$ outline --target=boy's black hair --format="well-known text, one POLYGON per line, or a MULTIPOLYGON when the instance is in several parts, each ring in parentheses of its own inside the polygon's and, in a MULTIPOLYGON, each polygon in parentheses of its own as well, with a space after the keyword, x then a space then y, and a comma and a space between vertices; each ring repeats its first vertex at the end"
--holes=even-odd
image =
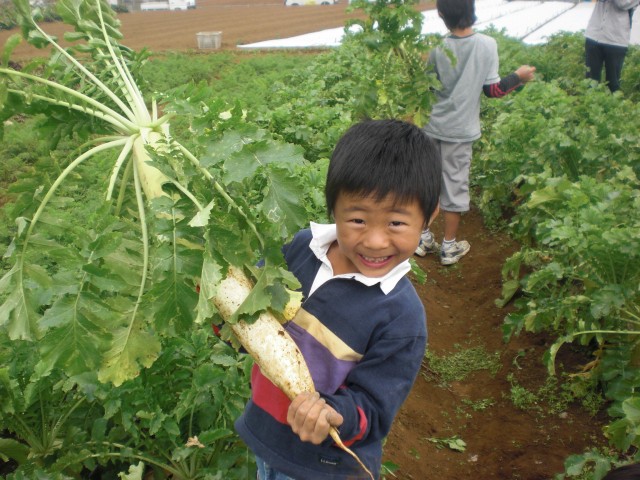
POLYGON ((602 480, 640 480, 640 463, 635 463, 616 468, 605 475, 602 480))
POLYGON ((434 141, 429 138, 424 131, 412 124, 397 120, 367 120, 351 126, 337 143, 331 158, 328 170, 325 188, 325 195, 328 213, 332 215, 338 196, 342 192, 366 197, 372 195, 378 200, 382 200, 389 194, 393 195, 399 204, 417 200, 425 217, 425 226, 438 205, 441 181, 441 161, 439 152, 434 141))
POLYGON ((470 27, 476 22, 477 18, 475 14, 475 0, 437 0, 436 3, 437 10, 444 22, 446 26, 449 30, 453 30, 454 28, 463 29, 470 27))

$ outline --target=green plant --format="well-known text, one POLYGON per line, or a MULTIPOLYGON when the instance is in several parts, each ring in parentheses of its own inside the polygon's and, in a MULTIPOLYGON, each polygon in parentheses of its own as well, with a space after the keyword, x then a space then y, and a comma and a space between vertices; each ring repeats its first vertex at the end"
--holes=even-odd
POLYGON ((514 406, 522 410, 538 409, 539 397, 534 393, 519 385, 514 375, 510 373, 507 378, 510 384, 510 392, 509 397, 514 406))
MULTIPOLYGON (((200 392, 215 395, 204 403, 191 399, 191 411, 183 405, 145 399, 135 383, 144 382, 143 390, 167 390, 173 379, 149 369, 161 367, 185 332, 198 331, 203 323, 219 313, 210 300, 231 265, 255 277, 257 285, 230 321, 250 321, 269 309, 282 311, 289 297, 285 287, 298 284, 286 270, 280 249, 282 242, 306 223, 305 208, 298 200, 304 187, 295 171, 304 162, 299 149, 274 141, 266 132, 246 123, 241 109, 218 102, 204 103, 202 94, 174 99, 162 95, 163 105, 145 99, 135 79, 146 57, 118 44, 120 34, 114 12, 99 0, 60 0, 57 5, 59 15, 76 29, 66 36, 77 43, 65 50, 36 23, 27 0, 16 0, 24 37, 37 46, 53 45, 54 52, 48 64, 36 63, 17 70, 5 64, 0 70, 1 119, 18 114, 43 114, 43 127, 59 138, 69 137, 82 144, 69 162, 54 158, 15 188, 20 193, 15 200, 16 232, 4 258, 8 270, 0 280, 0 325, 10 341, 31 342, 33 373, 28 375, 25 390, 59 377, 84 405, 84 397, 99 398, 102 418, 90 435, 83 428, 84 447, 51 450, 61 430, 47 429, 39 447, 29 429, 14 428, 18 440, 41 452, 53 472, 74 474, 94 461, 142 461, 176 477, 194 479, 225 470, 222 463, 242 465, 246 449, 237 454, 228 416, 201 418, 198 429, 193 422, 196 409, 217 403, 237 414, 244 398, 237 389, 216 389, 217 365, 230 376, 235 364, 209 357, 187 357, 182 371, 202 360, 207 365, 195 371, 200 392), (169 132, 169 122, 180 111, 203 112, 191 130, 203 133, 187 147, 169 132), (141 402, 130 412, 124 412, 120 389, 131 389, 126 399, 141 402), (195 440, 186 448, 187 437, 197 433, 206 453, 195 440), (265 262, 263 268, 255 268, 259 257, 265 262)), ((56 424, 70 415, 53 401, 51 417, 56 424)), ((6 372, 6 389, 21 393, 15 379, 6 372)), ((17 43, 14 39, 7 46, 5 60, 17 43)), ((27 461, 26 472, 41 467, 27 461)), ((221 334, 228 339, 232 336, 225 325, 221 334)), ((183 394, 195 394, 185 384, 183 394)))
POLYGON ((359 58, 357 50, 346 46, 331 52, 317 56, 309 66, 298 69, 286 79, 273 85, 265 106, 256 112, 255 118, 259 125, 273 133, 284 141, 301 146, 305 153, 305 158, 313 162, 330 157, 333 147, 338 139, 351 124, 360 117, 357 105, 357 93, 360 89, 354 73, 368 75, 362 68, 367 69, 368 58, 359 58))
POLYGON ((632 101, 637 102, 640 97, 640 69, 638 65, 638 60, 640 57, 640 48, 635 45, 630 45, 625 58, 625 67, 622 73, 621 84, 621 89, 625 97, 632 101))
POLYGON ((566 90, 570 91, 585 78, 586 69, 584 61, 584 47, 585 39, 583 33, 572 33, 562 32, 551 36, 544 45, 537 49, 532 49, 527 53, 531 54, 530 64, 536 65, 536 75, 548 82, 555 80, 566 90))
POLYGON ((566 459, 564 465, 566 471, 561 474, 556 475, 555 480, 563 480, 567 478, 582 480, 600 480, 612 469, 631 463, 637 463, 639 459, 637 452, 635 456, 619 458, 615 452, 607 449, 599 449, 593 448, 581 454, 572 455, 566 459))
POLYGON ((428 349, 425 355, 425 360, 423 364, 428 374, 426 375, 435 377, 439 382, 446 385, 454 381, 460 381, 464 379, 473 372, 483 370, 488 370, 491 375, 495 375, 501 366, 499 351, 492 354, 487 353, 484 347, 480 346, 467 348, 463 349, 459 344, 455 346, 456 351, 448 355, 439 356, 428 349))
MULTIPOLYGON (((638 176, 640 164, 637 160, 640 153, 634 134, 636 123, 625 120, 637 118, 638 106, 620 96, 613 96, 601 85, 594 87, 584 80, 576 85, 575 92, 568 92, 555 80, 551 82, 532 82, 523 91, 500 102, 494 102, 481 148, 472 165, 472 181, 481 191, 477 202, 487 220, 493 224, 508 223, 521 205, 525 203, 535 188, 529 183, 537 176, 564 176, 575 182, 583 175, 602 181, 615 177, 617 173, 630 166, 638 176)), ((514 235, 520 240, 528 241, 528 231, 514 223, 514 235)))
POLYGON ((83 425, 88 429, 91 416, 87 417, 86 398, 70 385, 64 383, 65 377, 58 371, 34 381, 29 381, 36 363, 35 349, 32 344, 20 341, 10 342, 4 334, 0 338, 0 356, 3 366, 0 370, 0 394, 3 400, 0 406, 0 421, 5 431, 0 439, 0 459, 6 461, 13 458, 19 465, 28 465, 32 468, 45 468, 51 465, 52 461, 75 442, 70 432, 83 425))
POLYGON ((554 360, 559 349, 567 342, 577 342, 584 345, 594 342, 598 347, 596 364, 590 373, 604 383, 605 393, 616 401, 616 412, 620 413, 619 403, 633 393, 633 385, 639 380, 634 370, 620 370, 623 365, 635 365, 638 346, 638 297, 637 286, 640 276, 640 263, 637 241, 639 199, 635 174, 628 167, 606 182, 600 182, 590 177, 582 177, 578 183, 542 175, 528 180, 533 192, 517 222, 537 240, 531 247, 525 247, 509 259, 504 268, 505 296, 501 303, 520 289, 521 297, 515 300, 516 310, 507 316, 503 327, 506 338, 524 328, 530 331, 554 330, 561 332, 546 357, 550 372, 554 372, 554 360), (525 268, 530 271, 520 279, 520 271, 525 268))
POLYGON ((514 373, 509 373, 507 379, 510 384, 510 392, 509 397, 515 407, 525 410, 535 410, 541 415, 556 415, 566 411, 570 405, 577 402, 592 416, 598 413, 604 402, 601 393, 597 391, 595 381, 587 375, 565 375, 562 382, 555 376, 548 376, 543 384, 534 391, 528 390, 520 385, 514 373))
POLYGON ((126 5, 122 4, 115 4, 117 5, 112 5, 113 10, 117 13, 129 13, 129 9, 126 5))
POLYGON ((17 479, 22 474, 29 478, 41 470, 71 478, 85 478, 90 472, 124 471, 134 462, 141 462, 149 469, 172 474, 175 479, 196 479, 224 473, 226 478, 244 479, 252 468, 246 448, 233 432, 232 422, 239 414, 249 393, 247 379, 251 362, 249 357, 239 354, 215 337, 210 329, 202 329, 164 341, 162 353, 156 362, 137 377, 116 388, 98 381, 95 372, 69 377, 57 368, 34 382, 38 355, 33 344, 22 341, 9 341, 4 335, 0 350, 5 367, 0 372, 0 391, 4 400, 0 413, 0 422, 14 437, 0 439, 0 454, 4 460, 13 459, 19 464, 13 475, 17 479))
POLYGON ((388 476, 390 476, 394 478, 398 478, 395 474, 399 469, 400 467, 396 464, 391 461, 387 461, 382 463, 381 470, 381 478, 384 479, 388 478, 388 476))
POLYGON ((469 399, 462 399, 462 403, 469 406, 472 410, 476 411, 483 411, 495 404, 494 400, 490 398, 480 399, 476 401, 473 401, 469 399))
POLYGON ((0 30, 10 30, 16 26, 15 9, 11 3, 5 2, 0 10, 0 30))
POLYGON ((424 61, 429 50, 439 43, 439 38, 422 34, 422 14, 415 9, 416 0, 356 0, 350 5, 349 10, 361 9, 368 17, 364 20, 357 19, 348 21, 346 30, 348 38, 363 46, 377 57, 383 59, 381 68, 374 71, 374 76, 369 78, 369 105, 376 105, 375 109, 388 117, 407 117, 420 126, 427 123, 429 112, 435 99, 433 89, 440 85, 433 72, 428 72, 424 61))
MULTIPOLYGON (((115 42, 117 22, 98 2, 58 2, 59 13, 77 29, 76 38, 87 40, 88 51, 94 53, 94 64, 83 65, 59 46, 46 78, 8 68, 0 68, 0 73, 8 80, 3 114, 8 115, 25 108, 25 99, 33 98, 29 108, 40 108, 60 127, 58 113, 80 129, 75 134, 103 136, 91 139, 88 148, 51 180, 41 178, 48 189, 41 198, 34 198, 32 215, 19 230, 8 256, 15 262, 0 283, 6 294, 1 317, 12 338, 30 339, 41 336, 43 328, 59 335, 73 335, 74 341, 65 346, 80 353, 58 352, 47 359, 49 368, 65 363, 73 373, 79 368, 100 368, 100 379, 118 384, 138 373, 141 366, 149 366, 159 352, 159 343, 152 330, 169 334, 177 328, 173 321, 188 327, 195 319, 191 312, 198 300, 195 290, 204 262, 208 265, 207 276, 214 283, 230 260, 253 267, 258 249, 267 260, 264 279, 276 272, 271 280, 273 291, 252 307, 263 310, 277 293, 287 297, 276 278, 285 279, 276 264, 283 261, 276 245, 304 221, 304 213, 293 197, 286 198, 297 187, 290 168, 302 159, 294 150, 272 144, 258 131, 243 127, 237 111, 227 117, 244 129, 244 136, 227 134, 226 143, 211 151, 202 162, 168 133, 170 113, 159 118, 154 101, 150 112, 133 78, 139 59, 115 42), (70 262, 72 245, 61 245, 56 232, 44 237, 48 222, 40 222, 43 231, 36 235, 35 230, 58 189, 84 161, 107 149, 118 149, 117 158, 110 173, 98 230, 74 229, 67 226, 66 240, 75 240, 76 258, 70 262), (112 330, 113 336, 98 340, 92 336, 81 338, 72 333, 76 328, 90 329, 90 323, 112 330), (202 233, 217 202, 230 204, 230 210, 221 212, 209 236, 202 233), (98 311, 104 302, 113 304, 106 318, 90 319, 89 310, 98 311), (49 247, 31 255, 28 246, 42 237, 49 247), (138 274, 125 275, 118 262, 138 266, 138 274), (121 222, 117 216, 132 208, 135 223, 121 222), (226 227, 232 224, 245 225, 250 235, 226 227), (235 231, 237 248, 231 253, 227 246, 235 231), (68 272, 84 264, 84 273, 77 277, 68 272), (55 268, 42 269, 43 253, 55 268), (46 298, 38 299, 38 287, 50 290, 46 298), (128 242, 141 239, 140 248, 132 250, 128 242), (250 179, 260 167, 261 176, 252 185, 250 179), (72 65, 78 78, 69 78, 68 65, 72 65), (70 311, 75 314, 63 321, 59 313, 70 311), (67 87, 81 80, 85 89, 67 87), (57 291, 49 289, 54 281, 63 287, 57 291)), ((32 19, 26 2, 17 3, 23 15, 23 27, 35 44, 56 44, 32 19)), ((200 301, 200 321, 214 312, 213 307, 200 301)), ((46 349, 48 340, 55 341, 55 334, 43 338, 39 348, 46 349)))
POLYGON ((448 448, 449 449, 460 452, 464 452, 466 449, 466 442, 460 438, 456 435, 451 437, 444 438, 440 438, 434 437, 427 438, 428 441, 434 443, 438 449, 448 448))

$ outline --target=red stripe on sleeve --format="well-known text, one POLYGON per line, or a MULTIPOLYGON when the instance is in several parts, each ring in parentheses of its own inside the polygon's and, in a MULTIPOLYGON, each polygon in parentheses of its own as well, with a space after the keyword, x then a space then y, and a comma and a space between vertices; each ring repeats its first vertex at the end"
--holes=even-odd
POLYGON ((359 431, 356 436, 346 441, 342 442, 348 447, 357 441, 363 438, 365 434, 367 429, 368 423, 366 416, 363 410, 358 405, 357 409, 360 418, 359 425, 359 431))
POLYGON ((500 87, 499 83, 492 85, 492 96, 496 98, 499 98, 505 96, 507 92, 503 91, 500 87))
POLYGON ((252 398, 254 403, 273 417, 278 422, 284 424, 288 424, 287 419, 287 412, 291 402, 287 396, 262 374, 258 366, 254 364, 251 375, 252 398))

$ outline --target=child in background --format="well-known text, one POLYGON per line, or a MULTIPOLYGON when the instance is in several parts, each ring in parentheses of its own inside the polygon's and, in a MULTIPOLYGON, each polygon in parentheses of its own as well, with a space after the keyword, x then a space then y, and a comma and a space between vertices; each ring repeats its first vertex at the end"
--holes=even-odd
POLYGON ((586 76, 599 82, 601 78, 603 65, 605 70, 605 78, 611 92, 617 91, 620 87, 620 81, 624 61, 630 40, 633 14, 635 9, 639 5, 639 0, 598 0, 594 8, 585 32, 585 50, 586 76))
POLYGON ((429 123, 424 128, 427 134, 436 140, 442 160, 443 180, 440 204, 444 219, 444 241, 440 247, 429 229, 424 232, 415 253, 420 256, 440 251, 442 265, 451 265, 457 263, 461 257, 468 253, 470 246, 466 240, 456 241, 461 214, 469 210, 469 176, 473 142, 480 137, 480 97, 482 93, 489 97, 499 98, 534 78, 535 67, 524 65, 508 76, 500 79, 497 44, 494 39, 486 35, 474 32, 472 26, 476 21, 474 0, 436 0, 437 9, 450 33, 444 40, 442 46, 432 50, 428 62, 434 69, 442 85, 437 94, 437 101, 432 110, 429 123), (446 51, 451 53, 455 59, 453 64, 446 51))
POLYGON ((256 456, 259 480, 370 479, 353 458, 335 446, 328 434, 331 427, 339 427, 341 438, 377 478, 380 472, 383 442, 400 407, 409 393, 419 371, 426 347, 427 333, 424 306, 407 276, 410 269, 409 260, 418 245, 421 233, 437 215, 441 176, 441 163, 435 145, 421 129, 409 123, 393 120, 364 121, 351 127, 338 142, 330 161, 325 190, 328 211, 335 224, 311 224, 310 229, 301 230, 283 249, 289 269, 301 283, 304 302, 294 319, 285 326, 305 357, 318 393, 303 393, 291 401, 254 366, 252 373, 252 397, 236 424, 236 430, 256 456))

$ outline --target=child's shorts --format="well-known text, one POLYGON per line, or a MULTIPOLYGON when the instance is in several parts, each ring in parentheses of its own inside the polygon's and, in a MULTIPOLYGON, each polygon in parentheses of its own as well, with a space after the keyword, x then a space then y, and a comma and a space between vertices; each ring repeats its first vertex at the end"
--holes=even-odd
POLYGON ((472 153, 472 146, 473 142, 453 143, 439 140, 435 140, 439 148, 442 160, 442 186, 440 200, 440 208, 445 211, 454 212, 464 212, 469 211, 470 206, 469 183, 470 168, 472 153))

